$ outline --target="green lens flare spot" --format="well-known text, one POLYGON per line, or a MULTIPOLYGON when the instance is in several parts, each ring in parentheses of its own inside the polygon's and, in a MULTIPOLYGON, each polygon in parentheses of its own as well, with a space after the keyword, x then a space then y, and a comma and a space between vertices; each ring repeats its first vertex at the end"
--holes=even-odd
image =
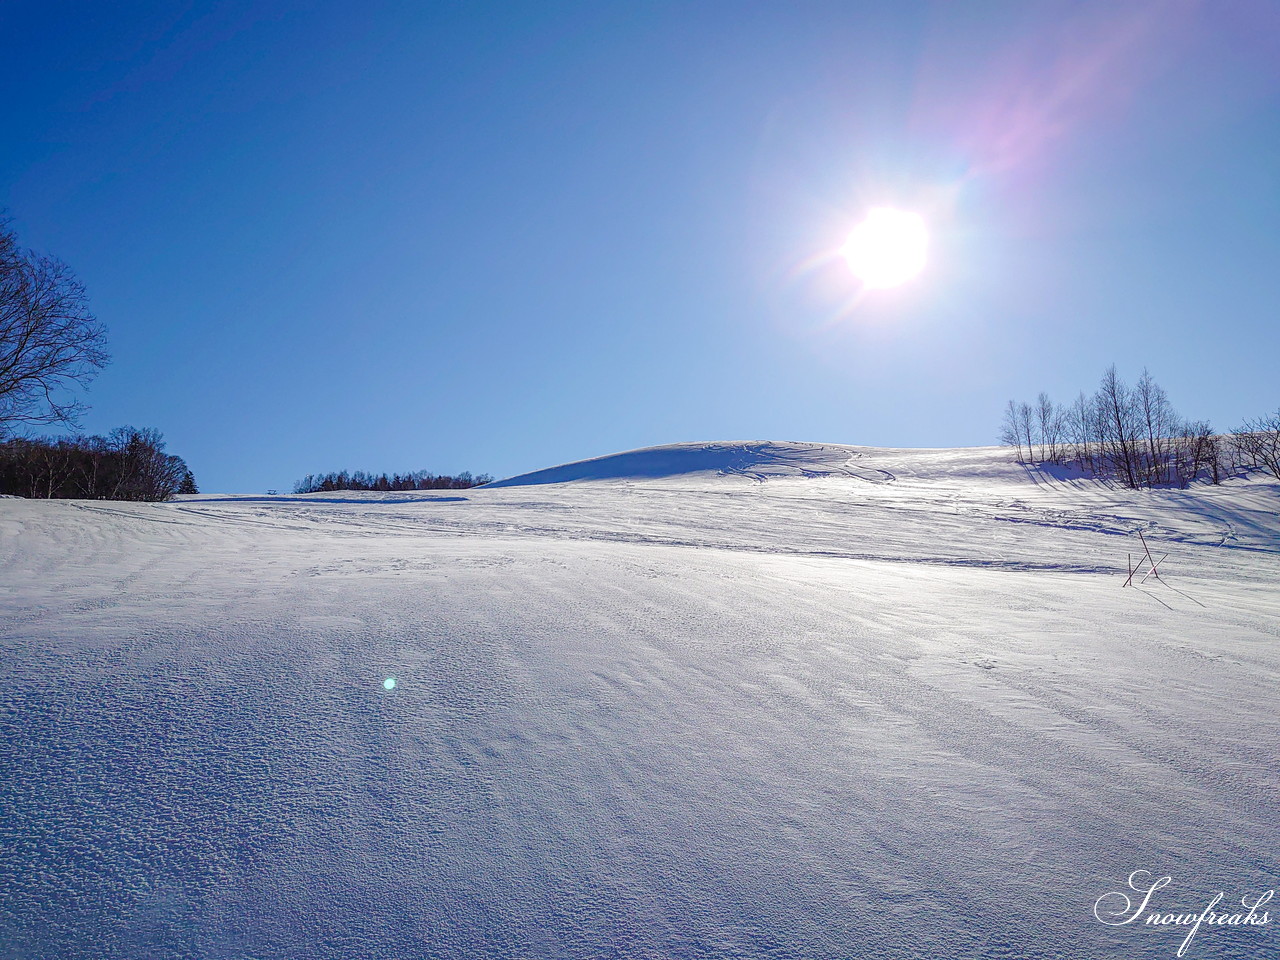
POLYGON ((388 677, 383 682, 384 689, 388 691, 394 690, 397 684, 397 681, 395 677, 388 677))

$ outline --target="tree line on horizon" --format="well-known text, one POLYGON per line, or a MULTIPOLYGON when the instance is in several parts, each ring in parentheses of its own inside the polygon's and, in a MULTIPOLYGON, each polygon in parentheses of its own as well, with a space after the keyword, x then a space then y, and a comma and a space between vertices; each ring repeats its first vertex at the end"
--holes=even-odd
POLYGON ((427 471, 419 471, 402 474, 373 474, 362 471, 349 472, 345 470, 318 475, 308 475, 294 484, 293 494, 345 491, 366 491, 389 492, 449 489, 467 489, 491 482, 494 478, 487 474, 473 475, 467 470, 455 476, 433 474, 427 471))
POLYGON ((1219 484, 1225 477, 1252 469, 1264 469, 1280 479, 1280 412, 1245 421, 1229 434, 1217 434, 1207 420, 1186 420, 1176 412, 1164 391, 1146 369, 1134 386, 1123 381, 1113 364, 1106 370, 1096 391, 1090 396, 1081 391, 1072 403, 1063 406, 1041 391, 1035 403, 1008 401, 1001 426, 1000 443, 1014 448, 1016 461, 1027 465, 1050 464, 1076 468, 1086 475, 1117 481, 1131 489, 1171 486, 1186 487, 1197 479, 1219 484))
POLYGON ((176 495, 199 493, 194 476, 182 457, 165 453, 165 443, 159 430, 127 426, 113 430, 106 436, 80 436, 53 438, 16 438, 0 443, 0 493, 30 498, 61 498, 139 501, 164 501, 176 495))

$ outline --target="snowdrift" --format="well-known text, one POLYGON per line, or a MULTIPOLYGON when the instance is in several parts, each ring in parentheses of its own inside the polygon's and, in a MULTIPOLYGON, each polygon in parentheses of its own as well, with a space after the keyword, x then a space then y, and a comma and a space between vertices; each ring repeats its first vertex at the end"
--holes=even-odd
POLYGON ((562 483, 586 480, 663 479, 690 476, 737 476, 753 479, 789 476, 856 476, 876 480, 889 479, 885 474, 860 469, 856 462, 863 454, 858 447, 810 443, 757 441, 729 443, 685 443, 657 446, 574 462, 493 482, 488 487, 517 486, 562 483))

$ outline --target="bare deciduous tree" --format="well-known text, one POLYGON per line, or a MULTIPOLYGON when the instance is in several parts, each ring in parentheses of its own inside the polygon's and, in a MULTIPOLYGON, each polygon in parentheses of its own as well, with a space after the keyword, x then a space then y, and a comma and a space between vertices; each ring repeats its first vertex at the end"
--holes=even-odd
POLYGON ((1020 463, 1027 462, 1023 452, 1022 435, 1018 413, 1018 409, 1013 400, 1009 400, 1004 415, 1001 431, 1000 440, 1001 444, 1014 447, 1016 451, 1016 460, 1020 463))
POLYGON ((1026 462, 1035 464, 1034 447, 1034 420, 1033 409, 1029 403, 1023 402, 1017 406, 1017 416, 1019 432, 1026 449, 1027 458, 1026 462))
POLYGON ((1065 458, 1063 442, 1068 429, 1068 411, 1053 402, 1047 393, 1041 392, 1038 397, 1035 411, 1036 423, 1041 443, 1041 459, 1053 463, 1061 463, 1065 458))
POLYGON ((1074 446, 1073 456, 1083 467, 1093 473, 1097 473, 1097 466, 1094 459, 1094 448, 1093 441, 1097 434, 1095 427, 1095 408, 1081 390, 1066 415, 1066 431, 1068 442, 1074 446))
POLYGON ((1251 420, 1247 420, 1235 430, 1234 442, 1246 466, 1266 469, 1280 480, 1280 408, 1276 412, 1251 420))
POLYGON ((1126 486, 1137 489, 1141 478, 1137 457, 1139 428, 1136 406, 1132 390, 1119 377, 1114 363, 1105 372, 1099 388, 1098 397, 1103 429, 1102 440, 1104 449, 1114 468, 1126 486))
POLYGON ((0 219, 0 435, 17 423, 73 422, 82 406, 68 395, 69 388, 86 385, 109 360, 105 347, 105 331, 88 309, 85 290, 66 265, 53 258, 23 251, 7 221, 0 219))
POLYGON ((1133 400, 1139 415, 1146 448, 1143 475, 1148 486, 1169 481, 1170 440, 1179 432, 1177 420, 1164 390, 1154 380, 1145 368, 1134 390, 1133 400))
POLYGON ((1171 442, 1174 448, 1173 459, 1175 479, 1184 488, 1206 471, 1212 483, 1217 484, 1221 482, 1221 455, 1219 439, 1214 434, 1210 423, 1203 421, 1182 422, 1177 435, 1171 442))

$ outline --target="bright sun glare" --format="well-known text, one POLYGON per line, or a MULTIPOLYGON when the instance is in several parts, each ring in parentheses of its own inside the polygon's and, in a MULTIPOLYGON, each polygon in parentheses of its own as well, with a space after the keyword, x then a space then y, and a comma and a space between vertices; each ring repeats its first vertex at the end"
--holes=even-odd
POLYGON ((923 219, 917 214, 886 207, 872 208, 866 219, 854 228, 842 251, 854 274, 869 288, 880 289, 898 286, 915 276, 923 269, 926 259, 927 233, 923 219))

